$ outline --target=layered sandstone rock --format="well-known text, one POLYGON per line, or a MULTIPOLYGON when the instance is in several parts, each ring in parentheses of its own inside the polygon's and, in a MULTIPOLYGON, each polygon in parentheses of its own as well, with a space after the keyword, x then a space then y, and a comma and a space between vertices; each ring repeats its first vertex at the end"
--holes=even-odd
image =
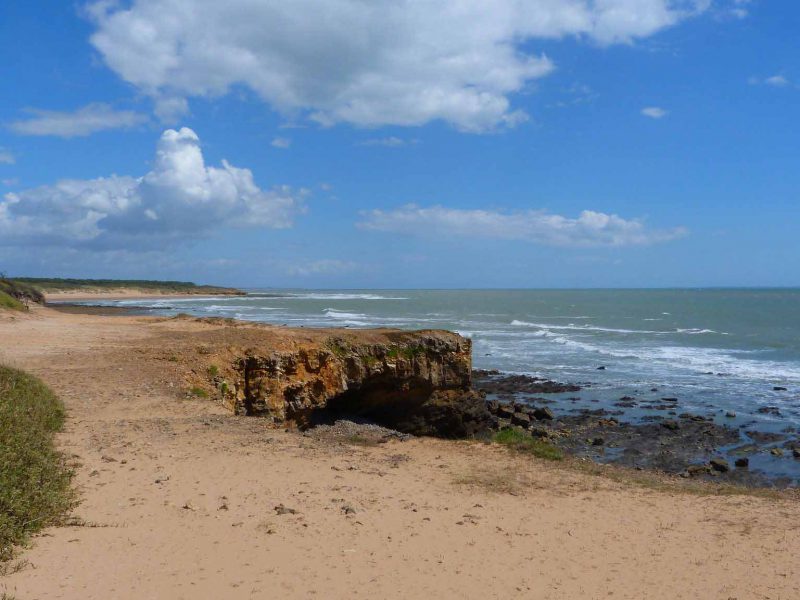
POLYGON ((387 330, 354 331, 344 330, 294 330, 273 328, 265 331, 259 343, 237 350, 228 345, 227 365, 211 376, 219 398, 235 413, 267 418, 276 424, 289 424, 304 428, 318 422, 338 417, 360 417, 409 433, 450 437, 466 437, 488 430, 493 420, 487 409, 482 395, 471 389, 471 342, 455 333, 431 330, 410 332, 387 330), (280 344, 270 342, 277 332, 283 337, 280 344))

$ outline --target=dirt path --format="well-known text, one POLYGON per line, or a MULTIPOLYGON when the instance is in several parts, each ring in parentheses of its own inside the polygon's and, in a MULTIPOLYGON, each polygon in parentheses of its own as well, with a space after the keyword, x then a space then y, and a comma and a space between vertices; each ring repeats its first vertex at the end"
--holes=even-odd
POLYGON ((643 489, 508 454, 504 450, 486 445, 421 439, 364 448, 266 428, 262 420, 230 416, 207 400, 185 399, 177 366, 152 359, 152 351, 185 335, 168 324, 140 318, 73 315, 42 309, 22 318, 0 317, 0 360, 42 376, 66 401, 70 419, 58 443, 79 464, 76 482, 84 498, 76 513, 88 525, 49 529, 23 554, 30 566, 0 582, 0 588, 20 600, 51 599, 427 598, 607 598, 800 599, 800 504, 745 496, 702 496, 643 489))

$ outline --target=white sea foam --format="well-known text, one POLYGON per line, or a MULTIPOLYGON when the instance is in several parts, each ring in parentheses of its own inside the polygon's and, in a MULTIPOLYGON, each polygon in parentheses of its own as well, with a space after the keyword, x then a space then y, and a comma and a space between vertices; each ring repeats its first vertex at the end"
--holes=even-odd
POLYGON ((718 332, 714 330, 693 328, 685 329, 678 328, 676 333, 690 334, 688 335, 710 334, 729 335, 728 333, 722 332, 718 332))
POLYGON ((288 294, 282 296, 273 297, 273 299, 304 300, 406 300, 409 298, 403 297, 393 297, 374 294, 342 293, 325 293, 312 292, 308 293, 288 294))
POLYGON ((663 334, 668 332, 661 331, 637 330, 614 328, 610 328, 588 325, 578 325, 572 324, 562 325, 542 323, 536 323, 518 320, 512 320, 511 326, 532 327, 542 329, 561 330, 584 331, 591 331, 617 333, 644 334, 663 334))
POLYGON ((352 313, 338 310, 330 308, 327 308, 322 311, 325 315, 331 318, 344 320, 351 319, 361 319, 368 318, 366 314, 360 313, 352 313))

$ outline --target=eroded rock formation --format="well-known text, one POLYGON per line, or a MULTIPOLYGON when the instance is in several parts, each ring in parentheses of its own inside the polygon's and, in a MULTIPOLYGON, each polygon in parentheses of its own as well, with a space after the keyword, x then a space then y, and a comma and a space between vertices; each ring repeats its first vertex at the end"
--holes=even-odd
MULTIPOLYGON (((220 399, 235 413, 264 417, 279 425, 290 424, 303 428, 338 416, 359 417, 409 433, 450 437, 467 437, 489 430, 494 419, 488 411, 482 394, 471 389, 471 342, 455 333, 431 330, 410 332, 386 330, 357 331, 337 330, 305 330, 288 344, 269 344, 278 329, 264 330, 264 341, 238 351, 230 346, 224 367, 214 371, 211 377, 220 399)), ((282 330, 280 335, 287 336, 293 330, 282 330)))

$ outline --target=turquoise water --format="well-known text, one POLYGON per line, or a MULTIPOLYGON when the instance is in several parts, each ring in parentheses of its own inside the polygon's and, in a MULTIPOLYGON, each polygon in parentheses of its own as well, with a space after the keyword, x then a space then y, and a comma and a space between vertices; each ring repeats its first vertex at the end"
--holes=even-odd
MULTIPOLYGON (((560 381, 590 384, 580 396, 585 407, 610 406, 624 394, 640 398, 679 397, 680 410, 714 416, 718 421, 743 428, 778 431, 790 426, 800 426, 800 289, 686 289, 672 290, 252 290, 247 297, 189 298, 104 302, 167 315, 184 312, 306 327, 356 327, 440 328, 454 330, 474 340, 474 366, 546 377, 560 381), (759 407, 776 407, 781 414, 759 414, 759 407), (738 413, 734 420, 724 418, 727 411, 738 413)), ((799 470, 792 460, 779 463, 783 472, 799 470)), ((647 415, 632 410, 631 419, 647 415)), ((572 411, 583 406, 570 404, 572 411)))

